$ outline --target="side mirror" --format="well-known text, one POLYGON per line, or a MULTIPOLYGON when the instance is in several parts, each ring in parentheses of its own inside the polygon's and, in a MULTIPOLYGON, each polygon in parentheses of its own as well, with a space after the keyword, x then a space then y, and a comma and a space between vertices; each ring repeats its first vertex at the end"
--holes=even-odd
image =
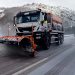
POLYGON ((13 21, 13 25, 16 26, 16 18, 14 16, 13 21))

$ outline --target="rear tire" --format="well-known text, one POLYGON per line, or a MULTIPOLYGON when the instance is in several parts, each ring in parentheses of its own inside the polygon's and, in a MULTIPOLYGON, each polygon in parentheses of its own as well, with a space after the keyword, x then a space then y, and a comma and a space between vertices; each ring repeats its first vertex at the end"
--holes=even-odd
POLYGON ((63 44, 64 38, 63 34, 61 34, 60 41, 61 44, 63 44))

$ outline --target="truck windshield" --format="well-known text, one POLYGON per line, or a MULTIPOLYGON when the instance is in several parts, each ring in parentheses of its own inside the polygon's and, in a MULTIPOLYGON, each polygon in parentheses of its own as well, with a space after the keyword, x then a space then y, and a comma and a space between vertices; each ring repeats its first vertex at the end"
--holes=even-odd
POLYGON ((20 16, 16 16, 16 22, 17 24, 30 22, 37 22, 39 20, 40 14, 41 13, 37 12, 36 13, 32 13, 24 14, 26 13, 22 14, 18 15, 20 16))

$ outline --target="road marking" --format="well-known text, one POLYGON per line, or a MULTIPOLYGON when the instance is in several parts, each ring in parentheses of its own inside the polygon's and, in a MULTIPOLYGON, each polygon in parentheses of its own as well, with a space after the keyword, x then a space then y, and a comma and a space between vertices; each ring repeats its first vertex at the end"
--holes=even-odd
MULTIPOLYGON (((74 52, 75 52, 75 47, 74 47, 72 48, 71 48, 68 50, 60 54, 51 60, 39 67, 28 74, 26 75, 44 75, 54 67, 59 63, 64 60, 64 58, 68 57, 68 55, 69 55, 74 52)), ((21 74, 20 73, 20 75, 21 75, 21 74)))
MULTIPOLYGON (((65 51, 54 58, 43 65, 39 67, 33 71, 28 74, 29 75, 44 75, 46 73, 56 65, 62 61, 62 59, 63 61, 65 57, 66 57, 74 51, 75 51, 75 47, 73 45, 73 47, 65 51)), ((21 71, 16 71, 18 72, 11 74, 14 75, 20 75, 26 71, 41 63, 49 59, 49 57, 48 57, 46 58, 45 58, 29 66, 25 68, 20 70, 21 71)))
POLYGON ((22 73, 31 68, 47 60, 49 58, 47 57, 43 59, 27 67, 17 72, 12 74, 13 75, 18 75, 22 73))

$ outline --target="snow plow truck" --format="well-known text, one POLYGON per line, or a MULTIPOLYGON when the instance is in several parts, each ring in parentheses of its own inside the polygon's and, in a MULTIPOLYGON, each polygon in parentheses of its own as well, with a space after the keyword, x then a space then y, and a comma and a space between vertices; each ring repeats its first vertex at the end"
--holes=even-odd
POLYGON ((2 43, 7 42, 14 43, 21 47, 23 51, 28 53, 32 56, 35 56, 36 49, 39 47, 48 50, 51 44, 52 43, 56 43, 54 44, 59 45, 63 43, 64 39, 64 32, 61 18, 60 18, 57 16, 56 16, 49 12, 45 12, 40 9, 36 9, 38 10, 33 10, 22 12, 17 13, 15 17, 14 15, 14 26, 16 29, 16 35, 14 36, 6 36, 0 37, 1 42, 4 42, 2 43))

